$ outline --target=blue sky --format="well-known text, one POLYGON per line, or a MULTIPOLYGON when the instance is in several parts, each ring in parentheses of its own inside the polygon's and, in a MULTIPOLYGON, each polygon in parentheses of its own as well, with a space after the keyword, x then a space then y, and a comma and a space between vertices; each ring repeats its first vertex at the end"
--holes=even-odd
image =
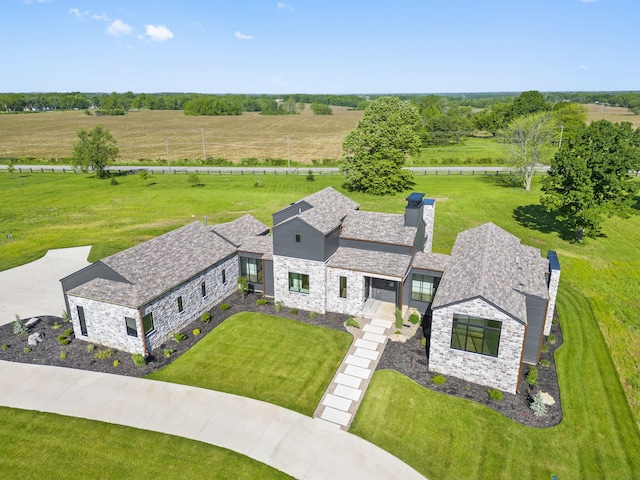
POLYGON ((284 2, 265 0, 190 1, 148 0, 0 0, 0 47, 4 63, 0 72, 0 92, 42 92, 57 91, 112 92, 298 93, 426 93, 542 90, 551 91, 640 90, 639 20, 640 0, 288 0, 284 2))

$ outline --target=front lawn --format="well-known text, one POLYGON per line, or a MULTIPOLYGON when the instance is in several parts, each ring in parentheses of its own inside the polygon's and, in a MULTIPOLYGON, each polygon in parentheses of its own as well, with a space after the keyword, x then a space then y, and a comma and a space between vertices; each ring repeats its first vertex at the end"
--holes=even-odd
POLYGON ((253 398, 281 406, 309 416, 313 413, 348 349, 353 338, 344 332, 310 325, 269 315, 254 313, 239 313, 229 318, 169 366, 147 376, 152 379, 200 387, 253 398))
POLYGON ((291 477, 273 468, 238 453, 208 444, 180 437, 123 426, 60 415, 1 407, 0 412, 0 477, 7 479, 149 479, 172 478, 197 479, 287 479, 291 477))

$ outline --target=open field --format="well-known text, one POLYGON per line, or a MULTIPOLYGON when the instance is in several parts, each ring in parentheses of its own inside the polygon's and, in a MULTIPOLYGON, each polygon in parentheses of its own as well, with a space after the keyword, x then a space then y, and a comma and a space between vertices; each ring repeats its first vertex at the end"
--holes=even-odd
POLYGON ((48 112, 32 114, 0 115, 0 157, 69 159, 79 128, 89 129, 100 123, 111 131, 120 148, 119 162, 130 164, 140 159, 167 162, 167 143, 171 160, 203 158, 202 128, 204 130, 205 156, 225 158, 237 162, 244 158, 254 157, 259 159, 272 158, 287 159, 289 154, 292 161, 309 164, 314 159, 340 159, 343 139, 357 124, 362 115, 362 111, 352 111, 344 107, 333 107, 334 115, 314 115, 309 108, 299 115, 266 116, 255 113, 247 113, 240 116, 185 116, 182 111, 130 111, 126 116, 88 116, 81 111, 48 112), (287 135, 290 139, 287 149, 287 135))
POLYGON ((632 123, 634 128, 640 128, 640 115, 635 115, 626 108, 594 104, 587 104, 587 119, 588 123, 599 120, 605 119, 615 123, 620 122, 628 122, 632 123))
POLYGON ((239 479, 289 479, 293 477, 238 453, 208 444, 170 435, 128 427, 47 413, 1 407, 0 412, 0 470, 4 479, 53 479, 151 479, 168 478, 232 480, 239 479))
POLYGON ((506 144, 496 142, 494 138, 490 137, 473 137, 463 139, 463 144, 423 148, 418 158, 413 161, 415 165, 436 166, 457 165, 455 166, 486 165, 498 165, 505 164, 508 154, 508 148, 506 144))

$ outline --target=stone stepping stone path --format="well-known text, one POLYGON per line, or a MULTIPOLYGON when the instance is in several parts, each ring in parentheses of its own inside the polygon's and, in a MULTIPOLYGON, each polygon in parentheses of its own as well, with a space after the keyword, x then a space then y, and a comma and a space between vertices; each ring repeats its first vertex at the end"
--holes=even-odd
POLYGON ((322 398, 313 416, 344 430, 348 430, 359 407, 388 339, 392 332, 393 322, 387 320, 358 318, 357 320, 361 327, 354 335, 354 340, 342 363, 322 398))

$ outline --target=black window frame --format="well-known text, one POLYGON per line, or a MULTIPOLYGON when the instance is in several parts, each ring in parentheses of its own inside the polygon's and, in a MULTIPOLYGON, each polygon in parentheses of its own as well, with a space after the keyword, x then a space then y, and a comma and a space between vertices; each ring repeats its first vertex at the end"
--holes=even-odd
POLYGON ((295 242, 297 243, 301 243, 301 235, 299 234, 295 234, 295 242))
POLYGON ((153 318, 153 314, 154 313, 150 312, 148 313, 142 317, 143 327, 144 334, 147 335, 151 333, 155 330, 155 327, 153 318), (150 324, 150 328, 148 328, 149 326, 150 324))
POLYGON ((184 311, 184 305, 183 301, 182 296, 178 296, 180 297, 177 297, 177 304, 179 313, 185 312, 184 311))
POLYGON ((205 283, 204 280, 201 284, 201 297, 203 298, 207 297, 206 281, 205 283))
POLYGON ((475 353, 496 358, 498 357, 500 344, 502 323, 501 321, 480 318, 471 316, 454 314, 452 323, 451 348, 471 353, 475 353))
POLYGON ((340 298, 347 298, 347 277, 345 276, 340 276, 339 279, 339 294, 340 298))
POLYGON ((136 337, 137 339, 138 335, 137 326, 137 322, 135 318, 131 317, 126 317, 125 315, 125 323, 126 331, 128 336, 136 337))
POLYGON ((84 313, 84 308, 81 306, 76 306, 77 311, 78 315, 81 333, 82 336, 88 336, 87 330, 86 319, 84 313))
POLYGON ((432 302, 437 286, 437 278, 431 275, 415 273, 413 273, 411 280, 411 300, 423 302, 427 303, 432 302), (419 289, 414 290, 414 285, 419 282, 419 289), (430 285, 429 293, 425 290, 425 285, 430 285))
POLYGON ((262 284, 263 276, 262 264, 262 260, 257 258, 247 257, 241 257, 241 276, 246 278, 248 282, 257 283, 262 284), (248 273, 247 267, 250 264, 256 266, 256 274, 248 273))
POLYGON ((227 281, 226 276, 226 269, 222 269, 221 273, 221 277, 223 285, 226 285, 227 281))
POLYGON ((309 294, 310 288, 309 279, 309 275, 301 273, 293 272, 289 272, 289 291, 292 292, 305 294, 309 294), (300 287, 295 287, 296 280, 300 282, 300 287), (306 289, 304 288, 306 279, 306 289))

